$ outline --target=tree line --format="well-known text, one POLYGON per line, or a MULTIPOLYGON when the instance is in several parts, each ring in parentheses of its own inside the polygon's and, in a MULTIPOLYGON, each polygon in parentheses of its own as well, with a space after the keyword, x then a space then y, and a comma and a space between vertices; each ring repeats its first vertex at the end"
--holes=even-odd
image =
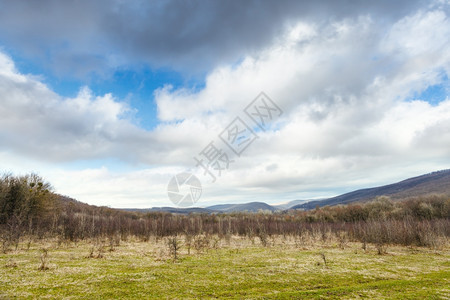
POLYGON ((27 240, 55 238, 62 242, 75 242, 87 239, 102 239, 117 243, 132 237, 147 241, 154 237, 158 238, 184 236, 187 241, 200 237, 216 236, 220 238, 228 238, 233 235, 260 239, 262 244, 267 245, 272 236, 289 236, 297 238, 301 241, 305 236, 315 236, 325 241, 330 235, 342 240, 376 244, 381 248, 387 244, 415 245, 433 247, 450 236, 450 196, 434 195, 404 199, 403 201, 393 201, 386 197, 379 197, 371 202, 319 208, 309 211, 291 210, 273 213, 264 212, 258 213, 198 214, 185 215, 156 212, 146 213, 125 211, 106 207, 99 207, 82 203, 70 198, 54 193, 50 184, 37 175, 15 176, 7 174, 0 177, 0 235, 3 252, 18 247, 19 243, 27 240))

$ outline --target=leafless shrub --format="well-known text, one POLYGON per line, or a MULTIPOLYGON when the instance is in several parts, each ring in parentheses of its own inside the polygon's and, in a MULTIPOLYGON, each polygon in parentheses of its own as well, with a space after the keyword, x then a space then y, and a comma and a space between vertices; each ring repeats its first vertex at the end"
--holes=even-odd
POLYGON ((49 269, 47 265, 48 263, 48 249, 44 248, 41 249, 40 261, 41 261, 40 265, 38 269, 42 271, 44 271, 49 269))
POLYGON ((180 240, 175 236, 173 237, 171 237, 167 240, 169 251, 174 261, 177 261, 178 255, 178 253, 182 245, 180 240))
POLYGON ((5 255, 8 252, 10 244, 10 241, 9 236, 7 232, 2 232, 2 235, 1 233, 0 238, 2 246, 2 251, 5 255))
POLYGON ((103 253, 104 255, 104 245, 105 244, 101 243, 99 244, 97 249, 98 253, 96 257, 97 258, 102 258, 104 257, 103 253))
POLYGON ((336 233, 338 240, 340 249, 344 249, 346 245, 348 240, 348 236, 347 232, 343 231, 340 231, 336 233))
POLYGON ((115 246, 114 241, 113 239, 109 239, 109 252, 111 252, 115 251, 115 246))
POLYGON ((89 249, 89 254, 85 257, 88 258, 103 258, 105 249, 104 241, 99 239, 95 239, 97 240, 94 240, 90 248, 89 249), (97 255, 95 255, 95 252, 97 252, 97 255))
POLYGON ((232 236, 231 231, 227 231, 225 235, 224 236, 225 241, 228 246, 232 245, 231 244, 232 236))
POLYGON ((378 255, 382 255, 387 253, 387 245, 384 243, 380 241, 375 244, 377 251, 378 255))
POLYGON ((258 231, 258 238, 259 238, 262 245, 262 246, 267 247, 270 245, 269 238, 267 234, 265 229, 261 227, 260 227, 258 231))
POLYGON ((210 237, 206 235, 202 236, 200 236, 200 235, 196 237, 194 241, 194 248, 196 249, 197 253, 200 253, 209 248, 210 244, 210 237))
POLYGON ((187 249, 188 253, 188 255, 190 255, 191 249, 193 242, 193 236, 191 234, 187 233, 185 233, 184 243, 187 249))
POLYGON ((89 249, 89 253, 86 258, 93 258, 94 256, 95 249, 95 245, 92 245, 89 249))
POLYGON ((327 260, 325 254, 326 253, 320 252, 319 254, 322 259, 324 263, 325 267, 328 267, 327 260))
POLYGON ((362 241, 362 245, 361 247, 366 253, 367 249, 367 244, 364 238, 362 241))
POLYGON ((211 238, 211 248, 216 250, 219 249, 221 238, 219 236, 215 236, 211 238))
POLYGON ((442 240, 440 237, 439 226, 432 226, 432 224, 428 221, 424 221, 422 222, 417 224, 416 241, 417 246, 423 246, 431 248, 439 248, 442 244, 442 240))
POLYGON ((31 247, 32 241, 32 236, 30 236, 26 244, 26 248, 27 252, 31 247))

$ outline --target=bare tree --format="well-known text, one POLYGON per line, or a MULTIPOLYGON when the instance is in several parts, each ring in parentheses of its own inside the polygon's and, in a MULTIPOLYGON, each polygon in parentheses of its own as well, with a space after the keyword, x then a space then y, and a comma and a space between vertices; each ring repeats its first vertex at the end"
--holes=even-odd
POLYGON ((174 261, 177 261, 179 251, 182 246, 181 241, 175 236, 173 237, 169 237, 168 240, 168 245, 170 253, 173 257, 174 261))

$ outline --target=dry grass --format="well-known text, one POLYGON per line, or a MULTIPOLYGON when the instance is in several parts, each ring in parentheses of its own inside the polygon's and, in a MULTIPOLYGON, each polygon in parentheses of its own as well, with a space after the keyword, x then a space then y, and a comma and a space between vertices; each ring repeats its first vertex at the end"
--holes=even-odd
POLYGON ((264 248, 259 238, 251 239, 233 236, 226 239, 215 237, 199 237, 210 241, 200 250, 191 249, 189 254, 184 237, 179 237, 181 246, 175 262, 168 243, 169 238, 155 239, 145 242, 131 239, 114 247, 114 251, 104 251, 100 255, 89 255, 93 245, 98 245, 99 241, 57 245, 57 241, 32 243, 28 251, 25 243, 15 251, 0 255, 0 298, 134 298, 316 298, 320 299, 389 298, 399 299, 410 298, 449 298, 450 250, 448 243, 439 249, 387 246, 387 254, 379 255, 375 245, 367 244, 366 250, 361 249, 361 243, 344 242, 330 235, 324 238, 304 237, 301 241, 292 237, 267 237, 264 248), (45 269, 41 269, 43 250, 47 249, 45 269))

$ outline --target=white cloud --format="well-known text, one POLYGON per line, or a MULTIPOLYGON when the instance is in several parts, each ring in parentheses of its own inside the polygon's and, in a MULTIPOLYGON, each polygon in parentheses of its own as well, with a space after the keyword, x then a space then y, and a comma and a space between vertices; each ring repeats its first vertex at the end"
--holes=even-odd
MULTIPOLYGON (((60 75, 69 77, 106 76, 118 66, 147 63, 152 66, 181 70, 185 73, 206 72, 217 65, 236 60, 248 53, 255 53, 271 44, 281 34, 284 28, 295 23, 299 18, 321 23, 334 19, 352 18, 369 13, 389 24, 397 18, 417 9, 424 2, 419 0, 386 0, 353 2, 334 0, 318 0, 312 1, 284 0, 281 5, 276 1, 182 1, 168 0, 161 2, 108 0, 63 2, 50 0, 42 0, 37 4, 32 0, 18 1, 3 1, 0 13, 0 39, 30 58, 39 60, 45 67, 60 75)), ((291 38, 302 39, 306 33, 298 28, 291 33, 291 38)), ((437 0, 425 5, 433 5, 437 0)))
POLYGON ((173 175, 181 170, 178 168, 162 168, 146 169, 134 171, 118 172, 112 171, 105 167, 95 169, 87 169, 79 171, 52 170, 51 172, 47 172, 47 177, 53 184, 56 190, 61 190, 66 194, 77 199, 81 199, 97 205, 127 208, 139 207, 146 208, 164 204, 168 206, 172 205, 167 197, 167 183, 173 175))
POLYGON ((411 16, 407 16, 395 24, 386 36, 385 45, 387 51, 391 51, 393 54, 397 54, 401 57, 409 57, 424 54, 431 54, 434 52, 439 52, 448 45, 448 41, 450 34, 450 21, 444 11, 437 10, 425 12, 421 11, 411 16))
POLYGON ((134 163, 153 164, 185 161, 185 156, 176 154, 182 149, 191 145, 196 139, 196 133, 188 133, 198 128, 204 128, 204 125, 194 120, 176 124, 162 124, 153 132, 146 131, 133 124, 132 120, 126 117, 132 110, 127 104, 116 99, 110 94, 99 96, 94 95, 87 87, 82 88, 75 98, 65 98, 60 96, 52 91, 35 77, 19 73, 15 68, 12 60, 0 51, 0 97, 1 101, 0 112, 0 148, 50 162, 67 162, 85 159, 96 159, 113 158, 134 163))
POLYGON ((222 179, 220 185, 224 194, 238 190, 244 191, 252 187, 254 197, 262 197, 268 191, 278 196, 277 190, 298 195, 299 191, 311 191, 325 187, 351 185, 355 187, 386 182, 438 169, 446 168, 450 165, 449 148, 450 99, 433 106, 422 100, 408 101, 410 97, 432 85, 442 84, 449 72, 449 21, 444 11, 422 11, 400 20, 385 32, 380 30, 377 22, 368 17, 348 19, 321 27, 303 23, 293 27, 278 43, 262 51, 256 56, 247 56, 239 66, 218 68, 209 75, 205 89, 198 91, 165 89, 156 94, 160 117, 165 120, 201 119, 205 114, 217 114, 222 121, 224 110, 231 120, 261 90, 266 91, 286 112, 280 131, 264 133, 254 146, 249 148, 244 157, 238 160, 229 174, 222 179), (444 138, 438 140, 440 133, 444 138), (273 165, 277 168, 266 168, 273 165))
POLYGON ((54 93, 37 79, 17 72, 11 59, 0 53, 0 127, 1 149, 9 155, 33 157, 51 162, 87 159, 117 158, 134 166, 131 171, 115 172, 106 167, 75 171, 62 171, 55 167, 48 167, 46 173, 60 191, 88 202, 121 207, 134 206, 170 205, 165 192, 171 173, 195 167, 193 158, 212 140, 218 140, 217 135, 263 89, 284 111, 277 130, 259 133, 260 138, 246 150, 213 185, 204 178, 204 194, 199 205, 223 202, 262 200, 270 202, 330 195, 374 184, 381 184, 438 169, 448 168, 450 164, 450 98, 432 106, 423 99, 410 99, 429 86, 448 82, 450 67, 449 19, 444 10, 418 11, 400 20, 391 27, 380 27, 380 21, 368 16, 354 17, 328 23, 301 22, 294 24, 271 45, 243 58, 239 64, 218 66, 207 75, 205 88, 199 90, 177 89, 167 86, 154 92, 161 123, 152 132, 140 129, 124 116, 131 108, 108 94, 97 97, 85 87, 74 99, 65 99, 54 93))

